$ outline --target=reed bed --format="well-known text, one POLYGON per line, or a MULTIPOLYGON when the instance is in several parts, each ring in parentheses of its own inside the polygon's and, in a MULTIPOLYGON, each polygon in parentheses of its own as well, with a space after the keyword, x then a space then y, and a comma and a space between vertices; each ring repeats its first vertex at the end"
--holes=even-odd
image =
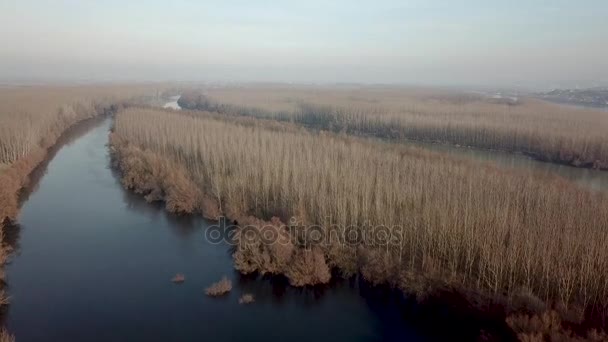
POLYGON ((257 120, 223 119, 214 114, 199 112, 175 112, 131 107, 118 115, 111 141, 125 184, 157 199, 179 204, 180 212, 214 211, 213 216, 226 215, 242 225, 271 228, 285 243, 272 245, 239 243, 234 254, 235 267, 245 273, 253 272, 283 274, 296 286, 329 282, 331 268, 339 269, 345 276, 359 273, 372 283, 386 283, 423 295, 427 290, 442 286, 464 289, 507 302, 512 309, 538 313, 551 307, 583 317, 607 313, 608 301, 608 199, 604 194, 582 190, 564 179, 511 170, 505 171, 486 164, 479 164, 420 149, 323 132, 308 131, 293 125, 279 125, 257 120), (326 233, 354 228, 361 237, 379 227, 390 233, 391 239, 384 243, 358 242, 354 245, 343 240, 303 241, 284 222, 296 223, 301 227, 319 226, 326 233))
POLYGON ((47 147, 54 140, 68 127, 75 122, 97 115, 101 111, 110 109, 111 105, 119 105, 136 96, 142 96, 146 94, 155 94, 155 86, 134 86, 40 86, 4 88, 0 89, 0 164, 9 165, 37 149, 47 147))
POLYGON ((205 293, 209 296, 215 297, 222 296, 228 293, 232 290, 232 284, 230 280, 226 277, 224 277, 219 281, 217 282, 212 284, 212 285, 205 289, 205 293))
POLYGON ((534 99, 489 98, 470 93, 424 89, 402 88, 365 88, 252 86, 208 89, 203 93, 186 93, 180 101, 181 105, 187 108, 220 112, 224 114, 268 118, 293 122, 314 128, 394 139, 405 139, 524 153, 541 160, 589 168, 608 169, 608 140, 605 133, 608 129, 608 114, 604 112, 557 105, 534 99))

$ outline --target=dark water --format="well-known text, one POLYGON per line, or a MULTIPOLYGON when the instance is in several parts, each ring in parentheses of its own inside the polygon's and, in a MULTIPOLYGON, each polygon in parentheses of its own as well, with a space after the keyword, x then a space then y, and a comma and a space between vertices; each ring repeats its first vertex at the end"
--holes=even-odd
POLYGON ((6 269, 11 304, 5 319, 8 329, 21 341, 202 341, 251 340, 334 341, 423 340, 415 325, 404 319, 395 297, 367 294, 362 284, 347 281, 322 289, 297 289, 288 287, 279 280, 243 278, 233 271, 228 246, 206 243, 203 230, 211 223, 198 218, 168 216, 160 206, 147 203, 137 196, 123 190, 111 168, 106 144, 111 120, 106 119, 60 149, 50 162, 43 177, 23 205, 18 225, 10 231, 17 251, 6 269), (225 298, 209 298, 204 293, 204 289, 225 275, 233 280, 233 291, 225 298), (247 307, 237 303, 242 293, 252 293, 257 301, 247 307), (178 286, 169 281, 177 273, 185 274, 186 282, 178 286))

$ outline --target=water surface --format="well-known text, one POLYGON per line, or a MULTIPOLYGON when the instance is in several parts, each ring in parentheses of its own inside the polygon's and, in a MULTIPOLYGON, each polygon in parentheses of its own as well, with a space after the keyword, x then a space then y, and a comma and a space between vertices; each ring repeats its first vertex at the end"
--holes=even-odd
POLYGON ((170 97, 171 101, 164 104, 163 107, 164 108, 168 108, 176 110, 180 110, 181 108, 178 103, 177 101, 179 100, 180 96, 181 95, 175 95, 177 96, 172 96, 170 97))

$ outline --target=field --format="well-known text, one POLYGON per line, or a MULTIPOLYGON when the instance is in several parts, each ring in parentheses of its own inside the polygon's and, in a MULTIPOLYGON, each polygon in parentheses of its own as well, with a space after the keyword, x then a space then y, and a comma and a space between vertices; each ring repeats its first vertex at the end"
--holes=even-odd
POLYGON ((224 215, 255 232, 268 231, 283 243, 266 244, 239 234, 233 256, 235 267, 243 273, 284 274, 294 286, 327 283, 334 268, 344 276, 360 274, 371 283, 392 285, 422 298, 437 288, 455 288, 487 301, 504 304, 510 312, 539 313, 554 309, 563 317, 575 322, 605 316, 608 308, 608 251, 608 199, 604 194, 585 191, 560 178, 536 175, 525 171, 504 170, 410 147, 306 129, 294 124, 248 118, 228 117, 216 113, 166 111, 149 108, 130 108, 118 114, 111 142, 117 164, 123 173, 123 184, 143 194, 149 201, 164 200, 168 210, 179 213, 200 213, 212 219, 224 215), (354 228, 357 235, 371 237, 347 244, 343 237, 354 228), (323 239, 311 239, 308 232, 319 227, 323 239), (339 239, 328 239, 334 233, 339 239))
POLYGON ((348 87, 251 86, 241 87, 210 88, 198 93, 186 93, 179 102, 185 108, 219 112, 224 114, 274 119, 292 122, 320 129, 401 140, 405 139, 524 153, 537 159, 580 167, 608 169, 608 140, 605 133, 608 129, 608 116, 605 112, 565 107, 533 99, 488 98, 477 94, 433 89, 371 87, 366 88, 348 87))

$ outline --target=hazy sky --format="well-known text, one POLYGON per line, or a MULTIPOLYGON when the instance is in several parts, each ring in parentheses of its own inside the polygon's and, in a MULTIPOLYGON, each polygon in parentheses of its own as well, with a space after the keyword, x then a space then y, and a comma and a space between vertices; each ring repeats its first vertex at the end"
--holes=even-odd
POLYGON ((372 82, 383 83, 537 85, 608 85, 608 0, 512 0, 508 1, 476 0, 380 0, 368 1, 346 0, 270 1, 236 0, 209 1, 197 0, 148 1, 126 0, 0 0, 0 80, 14 78, 44 78, 124 80, 129 79, 214 81, 372 82))

